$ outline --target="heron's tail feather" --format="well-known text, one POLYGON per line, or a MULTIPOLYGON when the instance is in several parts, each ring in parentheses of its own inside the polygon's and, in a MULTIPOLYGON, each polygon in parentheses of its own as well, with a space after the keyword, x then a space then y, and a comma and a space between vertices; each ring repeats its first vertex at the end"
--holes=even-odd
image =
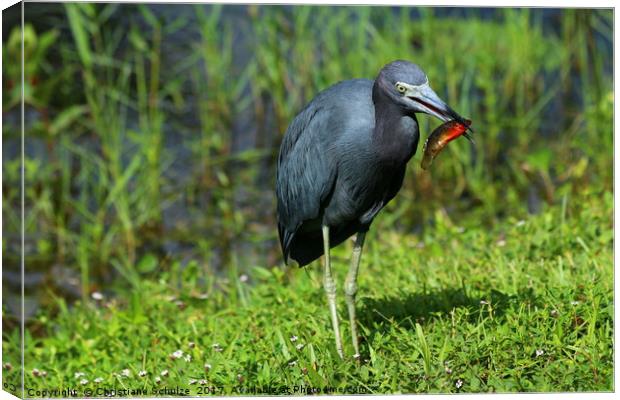
POLYGON ((323 253, 322 236, 308 235, 297 232, 292 232, 280 225, 278 226, 281 248, 285 264, 294 266, 303 267, 320 257, 323 253))
POLYGON ((301 267, 305 266, 322 256, 324 252, 323 249, 323 243, 322 236, 303 233, 297 233, 292 240, 287 250, 288 250, 287 256, 296 262, 301 267))
MULTIPOLYGON (((302 267, 321 257, 324 253, 322 234, 321 230, 313 231, 297 231, 292 233, 280 228, 285 231, 283 236, 281 232, 281 238, 284 237, 283 245, 283 253, 285 256, 285 262, 288 263, 289 259, 296 261, 300 267, 302 267)), ((337 246, 357 232, 366 228, 356 223, 352 223, 330 232, 330 248, 337 246)))
POLYGON ((289 265, 290 246, 295 236, 295 231, 292 232, 287 229, 282 224, 278 223, 278 230, 281 248, 285 264, 289 265))

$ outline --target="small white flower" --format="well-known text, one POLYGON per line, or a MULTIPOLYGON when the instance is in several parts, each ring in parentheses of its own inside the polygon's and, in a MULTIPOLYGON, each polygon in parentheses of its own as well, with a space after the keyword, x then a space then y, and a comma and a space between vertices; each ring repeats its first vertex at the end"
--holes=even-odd
POLYGON ((571 301, 571 305, 575 306, 579 304, 579 301, 571 301))
POLYGON ((352 356, 353 358, 353 359, 357 360, 362 356, 358 353, 356 353, 352 356))
POLYGON ((195 348, 195 343, 193 342, 189 342, 188 345, 189 348, 191 349, 195 348))
POLYGON ((90 382, 86 379, 82 379, 81 381, 80 379, 80 384, 83 385, 89 384, 87 383, 90 382))
POLYGON ((147 371, 143 370, 142 370, 138 372, 138 375, 141 377, 143 377, 147 375, 147 371))
POLYGON ((559 314, 558 310, 554 309, 550 311, 550 316, 555 317, 557 317, 559 314))
POLYGON ((40 371, 36 368, 35 367, 32 371, 32 375, 36 377, 40 376, 40 371))
POLYGON ((239 278, 240 282, 244 283, 248 281, 249 279, 248 275, 244 274, 242 274, 239 278))
POLYGON ((189 385, 193 385, 197 383, 198 381, 195 379, 190 379, 189 381, 189 385))
POLYGON ((538 349, 535 351, 536 357, 542 356, 544 354, 544 350, 540 349, 538 349))
POLYGON ((75 372, 74 375, 75 379, 79 379, 80 377, 85 376, 85 373, 81 372, 75 372))
POLYGON ((210 371, 212 367, 211 364, 207 363, 205 363, 204 366, 205 371, 208 372, 210 371))
POLYGON ((297 363, 297 361, 292 361, 288 363, 289 367, 292 367, 296 365, 297 363))
POLYGON ((482 305, 488 305, 489 303, 489 302, 485 300, 481 300, 480 303, 482 305))
POLYGON ((296 345, 296 349, 299 350, 303 349, 305 345, 301 343, 296 345))
POLYGON ((47 371, 43 370, 42 371, 41 369, 40 374, 42 377, 46 377, 48 375, 47 371))
POLYGON ((130 377, 131 375, 131 373, 129 369, 124 369, 121 371, 121 375, 125 377, 130 377))
POLYGON ((463 385, 463 380, 459 378, 455 383, 455 387, 458 389, 460 389, 463 385))
POLYGON ((169 375, 169 371, 168 370, 164 370, 159 374, 163 377, 165 377, 169 375))
POLYGON ((183 356, 183 352, 182 350, 178 350, 174 352, 170 355, 170 358, 175 359, 181 358, 183 356))
POLYGON ((161 382, 161 378, 158 376, 154 378, 156 379, 154 380, 156 384, 159 384, 161 382))
POLYGON ((523 220, 519 220, 518 222, 517 220, 516 226, 520 227, 521 226, 525 225, 525 221, 523 220))
POLYGON ((198 383, 201 385, 205 385, 207 384, 207 380, 205 379, 200 379, 198 383))
POLYGON ((103 300, 104 296, 99 292, 96 291, 91 294, 91 298, 97 301, 99 301, 103 300))
POLYGON ((12 370, 13 368, 12 364, 8 362, 6 362, 3 367, 8 371, 12 370))
POLYGON ((94 381, 95 383, 99 383, 103 382, 103 378, 99 377, 95 378, 94 381))
POLYGON ((184 358, 185 361, 187 362, 191 362, 192 358, 191 355, 187 354, 184 358))
POLYGON ((295 335, 294 335, 290 337, 290 341, 292 342, 296 342, 298 339, 299 338, 295 335))
POLYGON ((503 239, 501 239, 496 242, 496 245, 500 247, 504 247, 506 245, 506 241, 503 239))
POLYGON ((445 373, 449 375, 452 374, 452 369, 447 366, 445 366, 445 373))

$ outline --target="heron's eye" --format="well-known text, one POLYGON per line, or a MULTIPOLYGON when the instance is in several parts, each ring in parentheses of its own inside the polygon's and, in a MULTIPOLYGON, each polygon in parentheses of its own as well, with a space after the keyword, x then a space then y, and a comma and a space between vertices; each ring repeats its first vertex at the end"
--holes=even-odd
POLYGON ((399 83, 398 83, 394 86, 396 86, 397 91, 401 93, 405 93, 406 91, 406 90, 405 86, 399 83))

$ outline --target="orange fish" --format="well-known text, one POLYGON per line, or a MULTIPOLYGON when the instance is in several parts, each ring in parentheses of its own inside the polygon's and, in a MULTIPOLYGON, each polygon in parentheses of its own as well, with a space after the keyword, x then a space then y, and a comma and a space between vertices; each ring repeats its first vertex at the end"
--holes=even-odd
POLYGON ((446 122, 438 127, 430 134, 425 143, 423 153, 424 151, 421 167, 424 169, 428 169, 434 159, 448 143, 462 135, 464 135, 470 140, 472 139, 466 132, 472 120, 464 120, 465 124, 455 120, 451 120, 446 122))

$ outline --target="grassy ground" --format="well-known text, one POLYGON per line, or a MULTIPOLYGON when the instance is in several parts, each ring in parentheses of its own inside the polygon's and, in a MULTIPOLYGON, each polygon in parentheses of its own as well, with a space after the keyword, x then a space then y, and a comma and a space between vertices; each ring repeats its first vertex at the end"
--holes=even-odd
MULTIPOLYGON (((222 278, 210 281, 207 288, 192 284, 195 265, 188 265, 177 282, 172 271, 144 283, 128 302, 107 299, 64 307, 56 317, 39 316, 39 337, 26 336, 26 388, 75 388, 81 393, 105 394, 99 389, 144 390, 150 395, 177 387, 193 394, 242 392, 254 389, 275 393, 313 390, 361 393, 555 391, 613 391, 612 374, 613 277, 612 256, 612 194, 591 192, 523 220, 507 219, 492 229, 480 229, 476 221, 464 222, 462 227, 440 222, 424 237, 372 230, 362 262, 358 303, 362 341, 362 360, 339 360, 335 348, 317 263, 306 271, 255 268, 249 276, 222 278), (46 376, 33 376, 32 369, 45 370, 46 376)), ((346 259, 351 243, 334 250, 337 277, 342 284, 346 270, 346 259)), ((348 323, 342 322, 346 354, 352 355, 348 323)), ((5 383, 18 380, 18 368, 4 374, 5 383)), ((6 346, 17 346, 17 334, 3 337, 6 346)), ((339 286, 340 312, 346 320, 346 310, 339 286)), ((19 361, 4 359, 16 366, 19 361)))

